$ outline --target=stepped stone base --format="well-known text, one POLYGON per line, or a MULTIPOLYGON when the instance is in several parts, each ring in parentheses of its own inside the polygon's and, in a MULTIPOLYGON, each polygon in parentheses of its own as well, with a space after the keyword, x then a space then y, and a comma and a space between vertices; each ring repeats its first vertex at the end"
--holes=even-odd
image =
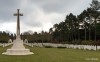
POLYGON ((29 49, 8 49, 6 50, 8 51, 1 54, 10 55, 29 55, 34 54, 32 51, 31 53, 29 49))
POLYGON ((14 40, 13 45, 11 48, 12 49, 7 49, 7 51, 1 54, 10 55, 30 55, 35 53, 31 52, 30 51, 30 50, 25 48, 23 44, 23 40, 20 39, 20 38, 16 38, 18 39, 14 40))

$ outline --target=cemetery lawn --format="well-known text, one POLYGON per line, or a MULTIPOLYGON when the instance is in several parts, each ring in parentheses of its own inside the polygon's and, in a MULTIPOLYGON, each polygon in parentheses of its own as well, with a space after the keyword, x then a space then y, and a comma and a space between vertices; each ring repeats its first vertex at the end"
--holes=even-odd
POLYGON ((47 48, 33 47, 29 47, 27 45, 27 49, 28 48, 33 52, 36 53, 32 55, 20 56, 14 56, 2 55, 2 52, 6 51, 7 48, 8 48, 10 47, 3 48, 4 47, 0 47, 0 62, 100 62, 100 49, 99 51, 95 51, 83 50, 74 49, 60 48, 47 48))

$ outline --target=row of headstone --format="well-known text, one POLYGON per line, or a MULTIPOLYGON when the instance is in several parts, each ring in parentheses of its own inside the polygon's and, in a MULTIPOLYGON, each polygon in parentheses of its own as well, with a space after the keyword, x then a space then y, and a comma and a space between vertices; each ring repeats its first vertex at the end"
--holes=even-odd
POLYGON ((6 47, 10 45, 12 45, 12 43, 0 43, 1 48, 2 47, 6 47))
MULTIPOLYGON (((70 48, 77 49, 83 49, 92 50, 96 50, 96 46, 93 45, 72 45, 66 44, 66 48, 70 48)), ((99 47, 98 50, 99 49, 100 49, 99 47)), ((100 46, 97 46, 98 47, 100 46)))
MULTIPOLYGON (((38 46, 41 47, 46 46, 59 47, 63 47, 76 49, 83 49, 92 50, 96 50, 96 46, 92 45, 79 45, 67 44, 60 44, 48 43, 28 43, 28 41, 29 40, 25 39, 25 44, 32 47, 34 46, 38 46)), ((98 51, 100 48, 100 46, 97 46, 98 51)))
POLYGON ((12 40, 10 39, 9 38, 8 43, 0 43, 0 46, 5 47, 10 46, 8 45, 12 45, 12 40))
POLYGON ((24 41, 24 44, 29 46, 33 47, 33 43, 28 43, 28 40, 26 38, 24 41))
MULTIPOLYGON (((46 46, 59 47, 63 47, 76 49, 83 49, 92 50, 96 50, 96 46, 92 45, 79 45, 67 44, 59 44, 47 43, 26 43, 26 45, 30 46, 34 47, 32 46, 37 46, 41 47, 46 46)), ((100 48, 100 46, 97 46, 97 50, 99 50, 100 48)))
POLYGON ((26 45, 33 47, 33 43, 23 43, 26 45))
POLYGON ((13 44, 11 43, 5 43, 1 45, 4 47, 6 47, 13 44))

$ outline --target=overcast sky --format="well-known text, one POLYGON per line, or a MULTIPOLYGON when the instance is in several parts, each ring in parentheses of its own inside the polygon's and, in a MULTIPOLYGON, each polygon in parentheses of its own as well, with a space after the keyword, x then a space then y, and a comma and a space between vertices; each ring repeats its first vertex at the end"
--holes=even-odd
POLYGON ((46 31, 48 31, 51 26, 52 28, 55 23, 58 23, 65 20, 66 15, 69 15, 67 14, 72 13, 76 15, 80 14, 82 11, 88 7, 92 0, 0 0, 0 31, 9 31, 13 33, 17 32, 16 31, 16 16, 13 16, 13 14, 17 12, 17 9, 20 9, 20 12, 23 13, 24 16, 21 16, 20 20, 21 24, 21 32, 28 31, 30 30, 34 32, 35 31, 39 32, 43 30, 46 31))

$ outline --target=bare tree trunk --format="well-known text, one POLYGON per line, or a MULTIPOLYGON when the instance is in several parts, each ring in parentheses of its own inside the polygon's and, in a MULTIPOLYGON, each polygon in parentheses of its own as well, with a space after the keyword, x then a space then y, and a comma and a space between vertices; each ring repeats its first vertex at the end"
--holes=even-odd
POLYGON ((80 31, 78 27, 78 40, 80 43, 80 31))
POLYGON ((75 27, 75 43, 76 41, 76 32, 77 32, 75 27))
POLYGON ((95 21, 95 37, 96 49, 97 51, 97 47, 96 38, 96 18, 95 21))
POLYGON ((85 42, 86 40, 86 25, 85 27, 85 42))
POLYGON ((89 42, 91 39, 91 34, 90 23, 89 26, 89 42))

